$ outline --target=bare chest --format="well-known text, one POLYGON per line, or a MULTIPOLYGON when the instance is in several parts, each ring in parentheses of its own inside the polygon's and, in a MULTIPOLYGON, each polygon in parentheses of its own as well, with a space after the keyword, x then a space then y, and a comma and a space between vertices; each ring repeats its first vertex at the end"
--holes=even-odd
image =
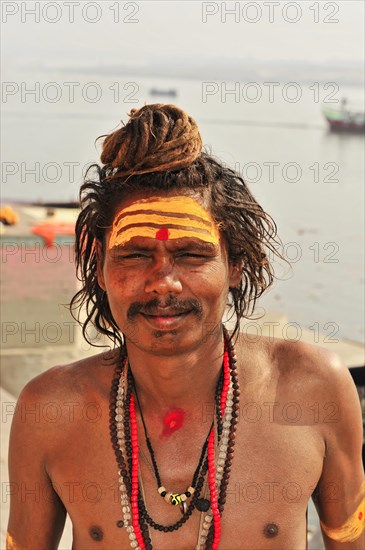
MULTIPOLYGON (((313 426, 289 422, 274 421, 269 410, 266 417, 262 406, 261 417, 254 407, 241 409, 237 433, 235 451, 222 518, 222 535, 220 549, 267 548, 305 548, 305 513, 308 500, 318 481, 322 466, 321 445, 313 426)), ((83 425, 82 432, 75 427, 50 464, 50 472, 54 485, 72 520, 74 533, 74 550, 98 548, 111 550, 129 547, 129 535, 124 527, 116 458, 110 441, 108 412, 106 407, 98 421, 83 425)), ((163 485, 180 493, 189 486, 199 458, 200 448, 185 441, 182 434, 181 438, 170 438, 168 444, 156 445, 156 456, 163 485)), ((156 481, 145 444, 141 441, 140 465, 147 511, 157 524, 172 525, 182 517, 180 510, 164 502, 158 494, 156 481)), ((196 546, 204 514, 195 510, 189 519, 180 529, 165 534, 151 528, 150 533, 154 549, 192 549, 196 546)), ((210 423, 209 414, 205 420, 207 429, 210 423)), ((206 496, 209 500, 209 491, 205 487, 206 496)))

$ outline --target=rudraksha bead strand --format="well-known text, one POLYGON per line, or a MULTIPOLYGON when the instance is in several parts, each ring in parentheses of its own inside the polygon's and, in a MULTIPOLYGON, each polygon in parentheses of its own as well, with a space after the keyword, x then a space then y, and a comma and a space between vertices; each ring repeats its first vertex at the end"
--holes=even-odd
MULTIPOLYGON (((152 546, 148 531, 148 520, 152 521, 157 529, 165 532, 178 529, 188 518, 181 518, 178 523, 171 526, 164 526, 156 524, 149 516, 145 507, 138 479, 139 464, 138 457, 138 442, 137 423, 131 420, 130 408, 132 403, 132 417, 135 416, 135 406, 131 381, 132 377, 130 370, 124 380, 122 364, 116 368, 113 379, 110 403, 111 419, 113 410, 115 417, 110 424, 110 429, 113 447, 120 469, 121 501, 124 505, 127 530, 133 548, 151 550, 152 546), (139 520, 133 522, 135 527, 128 525, 129 512, 128 507, 129 499, 133 496, 133 515, 139 520), (123 386, 123 380, 126 384, 125 391, 118 392, 123 386), (135 496, 137 496, 138 514, 137 512, 135 496)), ((227 331, 223 328, 225 340, 225 350, 222 370, 217 384, 215 397, 216 409, 217 433, 212 429, 209 433, 208 443, 210 463, 208 479, 210 486, 212 498, 212 516, 207 515, 203 523, 205 533, 211 524, 211 528, 206 539, 206 548, 217 548, 220 535, 220 519, 224 506, 230 471, 232 462, 236 430, 238 419, 239 397, 239 387, 235 356, 233 344, 229 341, 227 331), (217 436, 218 448, 217 469, 214 462, 215 457, 214 440, 217 436)), ((208 460, 202 452, 196 473, 197 480, 196 485, 197 490, 192 499, 188 517, 192 514, 203 486, 205 477, 208 467, 208 460)))
POLYGON ((219 438, 222 432, 223 426, 223 420, 220 397, 222 392, 223 384, 224 373, 222 368, 219 378, 216 391, 215 394, 215 412, 217 423, 217 428, 218 438, 219 438))
POLYGON ((230 364, 233 393, 232 400, 232 414, 228 447, 227 451, 227 459, 224 470, 221 488, 221 494, 219 500, 219 507, 222 514, 224 507, 226 499, 226 492, 230 475, 230 472, 232 464, 234 449, 239 412, 239 398, 240 394, 238 376, 236 365, 237 362, 234 348, 232 343, 228 340, 228 348, 230 356, 230 364))
MULTIPOLYGON (((227 458, 227 454, 229 430, 227 426, 230 426, 231 415, 232 411, 232 384, 230 380, 225 409, 225 414, 224 412, 222 431, 217 451, 218 451, 216 471, 216 475, 215 477, 217 494, 220 494, 220 486, 223 474, 224 466, 227 458)), ((197 546, 197 550, 204 548, 207 540, 208 534, 210 534, 209 540, 211 545, 214 533, 212 524, 213 518, 212 510, 209 510, 204 518, 201 531, 199 535, 197 546)))

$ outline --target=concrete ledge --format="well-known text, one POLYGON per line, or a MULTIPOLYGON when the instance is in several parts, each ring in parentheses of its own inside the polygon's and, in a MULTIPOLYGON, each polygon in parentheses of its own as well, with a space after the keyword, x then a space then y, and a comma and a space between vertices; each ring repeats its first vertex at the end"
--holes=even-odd
POLYGON ((4 389, 17 397, 25 384, 35 377, 53 366, 59 365, 78 360, 85 357, 96 353, 90 349, 88 353, 84 353, 79 349, 75 349, 70 346, 60 347, 55 349, 49 348, 42 348, 34 349, 20 348, 9 350, 3 350, 1 354, 1 382, 4 389))

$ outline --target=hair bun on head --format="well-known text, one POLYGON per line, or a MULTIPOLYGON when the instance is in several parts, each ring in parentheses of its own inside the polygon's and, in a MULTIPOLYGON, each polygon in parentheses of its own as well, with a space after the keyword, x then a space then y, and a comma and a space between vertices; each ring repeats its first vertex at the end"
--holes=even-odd
POLYGON ((115 169, 115 176, 119 177, 163 171, 180 169, 188 166, 193 163, 200 154, 202 149, 202 142, 196 122, 185 112, 174 105, 167 104, 146 105, 140 109, 131 109, 130 118, 126 125, 107 136, 103 143, 103 150, 101 156, 101 162, 115 169))

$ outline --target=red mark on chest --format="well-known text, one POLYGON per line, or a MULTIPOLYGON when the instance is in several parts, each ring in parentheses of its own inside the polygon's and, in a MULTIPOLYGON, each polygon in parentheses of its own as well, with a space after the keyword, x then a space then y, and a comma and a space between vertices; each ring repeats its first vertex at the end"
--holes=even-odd
POLYGON ((363 514, 361 511, 358 516, 358 519, 361 520, 363 516, 363 514))
POLYGON ((185 413, 182 409, 176 408, 177 409, 172 409, 167 413, 163 419, 163 427, 162 436, 168 437, 181 428, 183 424, 184 420, 185 413))
POLYGON ((167 240, 169 237, 169 232, 167 228, 160 228, 156 233, 155 238, 159 240, 167 240))

